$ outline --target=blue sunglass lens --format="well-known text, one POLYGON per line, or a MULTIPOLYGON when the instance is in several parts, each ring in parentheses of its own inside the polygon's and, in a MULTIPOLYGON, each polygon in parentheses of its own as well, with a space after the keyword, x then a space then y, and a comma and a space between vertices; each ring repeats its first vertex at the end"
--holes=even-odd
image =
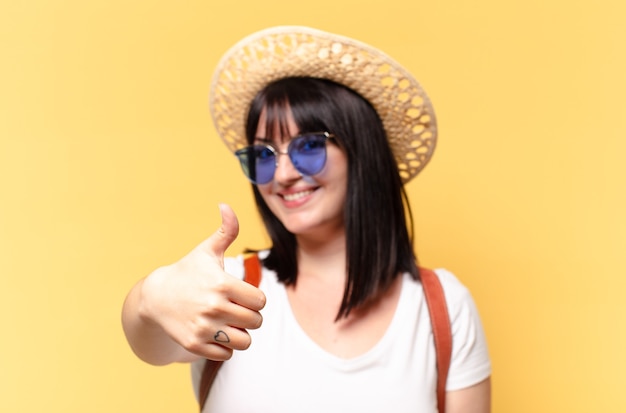
POLYGON ((326 135, 303 135, 292 140, 288 149, 289 156, 294 166, 301 174, 310 176, 319 173, 324 167, 326 160, 326 135))
POLYGON ((256 184, 264 184, 269 182, 273 179, 276 163, 275 154, 270 148, 264 145, 253 145, 237 151, 235 153, 239 160, 243 171, 247 178, 252 182, 256 184))
MULTIPOLYGON (((320 172, 324 166, 326 161, 326 141, 329 137, 325 134, 309 134, 299 136, 293 139, 290 143, 288 149, 289 158, 296 169, 300 174, 309 176, 314 175, 320 172)), ((266 145, 253 145, 236 151, 235 154, 239 160, 243 171, 249 180, 255 184, 264 184, 269 182, 273 179, 276 168, 276 152, 266 145)))

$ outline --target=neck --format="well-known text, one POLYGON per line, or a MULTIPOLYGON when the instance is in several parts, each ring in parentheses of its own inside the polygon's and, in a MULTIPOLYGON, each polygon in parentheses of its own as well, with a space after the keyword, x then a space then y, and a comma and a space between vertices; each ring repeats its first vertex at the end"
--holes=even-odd
POLYGON ((338 282, 343 286, 345 282, 346 274, 346 243, 345 232, 342 232, 333 238, 321 240, 304 237, 298 237, 298 248, 297 257, 298 261, 299 279, 312 277, 321 280, 326 280, 334 282, 338 282))

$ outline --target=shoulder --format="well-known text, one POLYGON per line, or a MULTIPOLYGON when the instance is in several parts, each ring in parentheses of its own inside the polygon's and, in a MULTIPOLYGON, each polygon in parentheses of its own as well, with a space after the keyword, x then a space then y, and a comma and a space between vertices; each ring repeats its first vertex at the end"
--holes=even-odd
MULTIPOLYGON (((444 268, 439 268, 432 270, 442 287, 448 314, 452 325, 458 322, 469 322, 468 318, 477 319, 478 315, 472 295, 470 291, 460 280, 454 273, 444 268)), ((406 280, 408 280, 407 289, 407 293, 409 297, 418 297, 416 302, 420 305, 426 306, 425 293, 423 283, 415 280, 405 273, 406 280)))
POLYGON ((468 288, 461 282, 457 276, 450 271, 444 268, 439 268, 432 270, 437 277, 443 289, 446 301, 446 302, 451 313, 460 306, 468 302, 472 302, 472 297, 468 288))
POLYGON ((435 270, 443 288, 450 318, 453 326, 457 323, 467 323, 471 324, 480 323, 480 319, 476 304, 470 291, 460 280, 455 274, 446 269, 440 268, 435 270))
POLYGON ((456 275, 447 269, 443 268, 438 268, 433 270, 437 276, 446 294, 452 297, 461 298, 470 295, 469 289, 464 285, 456 275))

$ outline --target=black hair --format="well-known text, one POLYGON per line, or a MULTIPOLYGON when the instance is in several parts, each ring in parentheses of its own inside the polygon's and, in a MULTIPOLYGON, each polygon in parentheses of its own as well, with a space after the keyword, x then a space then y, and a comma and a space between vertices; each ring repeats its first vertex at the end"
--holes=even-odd
MULTIPOLYGON (((252 101, 246 123, 246 133, 249 144, 254 141, 261 112, 265 109, 267 135, 287 136, 287 107, 300 131, 326 131, 335 135, 338 146, 345 152, 348 164, 348 180, 344 217, 346 236, 347 281, 337 319, 348 315, 351 310, 365 303, 387 289, 393 280, 403 272, 409 272, 415 279, 419 278, 412 237, 413 221, 408 199, 380 117, 370 103, 351 89, 329 80, 305 77, 292 77, 278 80, 266 86, 252 101)), ((296 285, 298 271, 296 255, 297 241, 294 235, 288 231, 270 210, 253 184, 255 201, 272 242, 269 254, 263 262, 266 267, 276 271, 279 280, 288 285, 296 285)))

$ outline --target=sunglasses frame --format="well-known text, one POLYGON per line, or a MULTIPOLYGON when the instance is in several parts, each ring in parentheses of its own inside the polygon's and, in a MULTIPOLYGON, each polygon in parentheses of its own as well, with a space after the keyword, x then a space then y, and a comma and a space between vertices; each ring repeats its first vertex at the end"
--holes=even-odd
POLYGON ((235 155, 239 161, 245 176, 252 183, 256 185, 261 185, 269 183, 273 180, 278 164, 278 155, 287 155, 298 173, 302 176, 311 176, 320 172, 323 168, 326 162, 327 153, 325 151, 325 159, 323 164, 319 171, 309 175, 304 173, 298 169, 297 164, 291 157, 290 152, 293 143, 299 138, 310 136, 324 137, 324 151, 328 150, 326 146, 329 140, 334 140, 335 135, 329 132, 323 131, 319 131, 317 132, 313 132, 301 133, 291 138, 288 145, 286 152, 281 152, 270 143, 262 143, 250 145, 235 151, 235 155), (273 154, 275 159, 274 170, 272 174, 272 178, 264 182, 258 182, 252 179, 246 171, 249 170, 249 165, 244 167, 244 161, 241 159, 247 159, 250 151, 257 147, 264 147, 270 150, 273 154))

